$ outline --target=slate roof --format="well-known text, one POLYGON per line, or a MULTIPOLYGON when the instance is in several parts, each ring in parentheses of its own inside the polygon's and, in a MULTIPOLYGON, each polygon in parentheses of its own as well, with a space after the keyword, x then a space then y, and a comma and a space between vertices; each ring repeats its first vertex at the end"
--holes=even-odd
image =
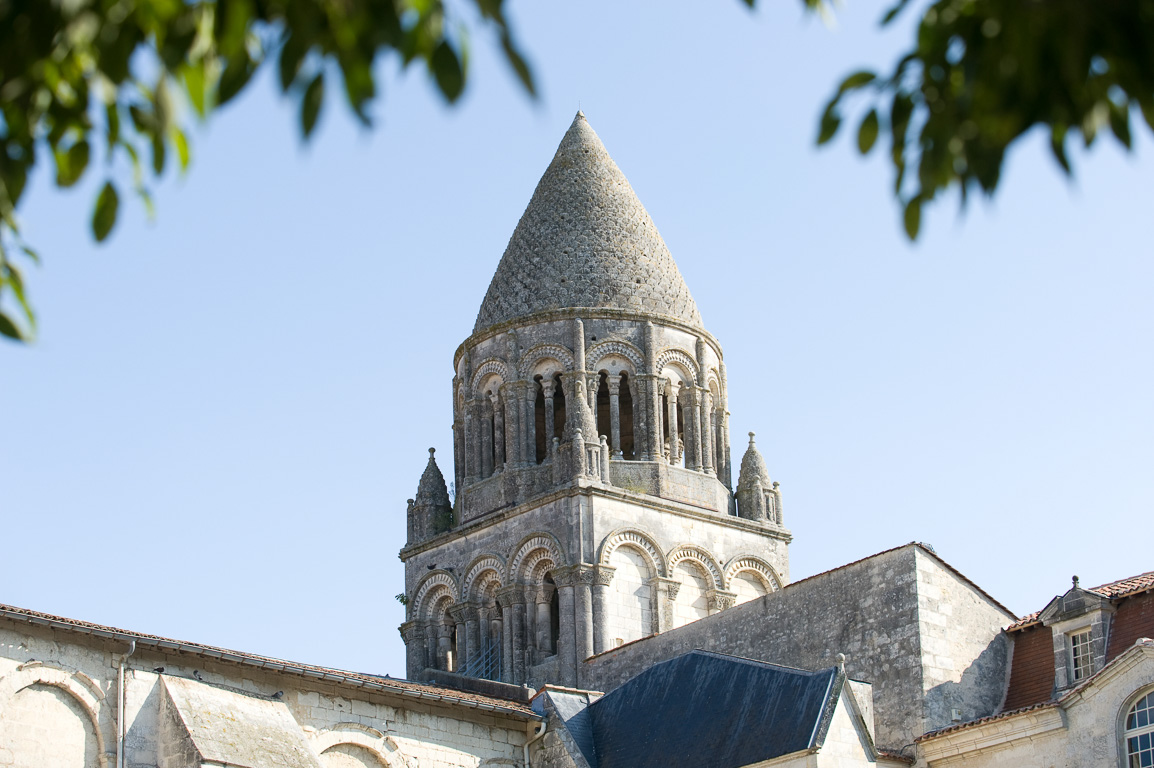
MULTIPOLYGON (((1154 570, 1138 575, 1129 577, 1086 590, 1110 599, 1117 599, 1154 589, 1154 570)), ((1041 610, 1024 616, 1006 628, 1007 633, 1024 629, 1037 623, 1041 610)))
POLYGON ((67 631, 73 631, 123 642, 136 641, 138 647, 151 647, 160 652, 192 654, 215 660, 236 663, 364 689, 496 712, 528 720, 540 719, 529 706, 520 702, 453 689, 415 683, 386 676, 358 673, 288 661, 121 629, 0 604, 0 617, 67 631))
POLYGON ((703 326, 697 307, 652 219, 582 113, 578 112, 538 185, 505 250, 478 313, 473 333, 478 333, 494 325, 549 310, 568 308, 602 308, 669 317, 697 327, 703 326))
POLYGON ((845 679, 837 667, 812 672, 698 650, 655 665, 588 706, 595 754, 585 756, 593 768, 668 768, 672 766, 710 766, 714 768, 735 768, 820 746, 845 679))

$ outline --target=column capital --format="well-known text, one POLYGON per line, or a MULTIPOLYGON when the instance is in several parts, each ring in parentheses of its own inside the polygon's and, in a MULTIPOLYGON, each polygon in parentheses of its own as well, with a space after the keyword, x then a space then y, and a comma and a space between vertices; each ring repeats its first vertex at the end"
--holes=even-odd
POLYGON ((581 563, 552 570, 554 581, 558 587, 565 587, 581 585, 590 585, 594 583, 596 566, 586 563, 581 563))
POLYGON ((496 595, 496 599, 502 608, 507 608, 516 605, 524 605, 525 601, 525 588, 521 585, 510 585, 497 590, 496 595))
POLYGON ((413 620, 402 623, 398 629, 406 645, 412 642, 424 639, 425 635, 425 631, 424 622, 420 620, 413 620))
POLYGON ((474 621, 478 620, 479 612, 479 606, 473 602, 457 603, 448 609, 449 616, 457 623, 473 620, 474 621))
POLYGON ((722 611, 732 607, 736 604, 737 593, 715 589, 711 589, 705 592, 708 607, 710 611, 722 611))
POLYGON ((531 589, 531 598, 538 604, 550 602, 556 589, 555 585, 541 584, 531 589))
POLYGON ((651 579, 646 583, 652 586, 659 592, 665 594, 671 601, 675 599, 679 591, 681 584, 680 582, 670 578, 657 576, 651 579))
POLYGON ((619 396, 621 380, 619 375, 615 376, 611 376, 607 377, 607 383, 609 394, 612 396, 619 396))
POLYGON ((597 565, 594 570, 594 584, 598 586, 609 586, 615 574, 615 567, 604 565, 597 565))
POLYGON ((556 387, 556 380, 551 378, 547 379, 542 378, 541 384, 545 399, 546 398, 552 398, 556 387))

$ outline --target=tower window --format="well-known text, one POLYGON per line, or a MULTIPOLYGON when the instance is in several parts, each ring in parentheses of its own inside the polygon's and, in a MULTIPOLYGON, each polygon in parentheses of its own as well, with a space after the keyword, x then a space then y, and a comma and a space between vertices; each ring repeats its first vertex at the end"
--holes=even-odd
POLYGON ((1070 634, 1070 641, 1072 665, 1072 680, 1076 682, 1086 679, 1093 674, 1093 660, 1091 634, 1090 630, 1070 634))

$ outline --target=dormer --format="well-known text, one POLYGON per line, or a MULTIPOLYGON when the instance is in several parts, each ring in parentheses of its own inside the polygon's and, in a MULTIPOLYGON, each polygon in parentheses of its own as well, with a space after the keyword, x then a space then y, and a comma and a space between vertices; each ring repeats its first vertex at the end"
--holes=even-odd
POLYGON ((1105 665, 1111 617, 1116 609, 1108 597, 1080 588, 1077 576, 1073 576, 1071 589, 1066 593, 1053 599, 1038 616, 1039 621, 1051 630, 1053 641, 1055 677, 1055 693, 1060 693, 1080 683, 1094 674, 1105 665))

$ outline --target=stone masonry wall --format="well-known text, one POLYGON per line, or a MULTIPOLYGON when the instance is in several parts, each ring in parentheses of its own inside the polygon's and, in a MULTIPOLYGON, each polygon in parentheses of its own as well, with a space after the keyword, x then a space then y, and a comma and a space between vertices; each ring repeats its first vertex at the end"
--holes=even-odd
POLYGON ((832 666, 838 653, 847 654, 847 675, 873 684, 876 735, 880 747, 898 749, 931 728, 949 723, 937 721, 947 701, 956 699, 977 709, 984 700, 978 681, 987 681, 999 674, 998 656, 981 658, 1001 629, 991 625, 988 607, 974 605, 966 582, 950 583, 945 566, 916 545, 907 545, 793 584, 780 591, 657 636, 626 645, 588 660, 584 679, 590 687, 608 691, 657 662, 694 649, 704 649, 808 669, 832 666), (949 648, 943 647, 942 616, 953 613, 944 630, 974 635, 949 648), (933 657, 929 671, 923 668, 923 637, 930 637, 933 657), (919 594, 919 582, 935 587, 924 601, 919 594), (961 679, 977 661, 974 672, 956 688, 947 684, 961 679), (930 610, 924 625, 920 613, 924 604, 930 610), (927 698, 934 698, 933 705, 922 705, 927 698))
MULTIPOLYGON (((126 690, 126 765, 130 768, 158 768, 161 756, 187 752, 185 744, 164 744, 162 676, 153 670, 164 667, 163 677, 181 679, 190 685, 212 686, 284 706, 325 768, 348 765, 357 753, 373 758, 365 765, 432 768, 473 768, 484 765, 521 765, 527 722, 512 717, 457 705, 429 703, 415 699, 214 660, 201 656, 139 647, 128 663, 126 690), (284 691, 280 700, 270 696, 278 691, 284 691)), ((40 708, 51 716, 36 721, 50 736, 36 741, 39 747, 0 745, 0 766, 51 766, 60 738, 76 740, 88 729, 89 759, 74 764, 92 768, 111 768, 115 763, 116 739, 117 667, 127 643, 0 618, 0 712, 12 712, 17 697, 47 691, 67 701, 68 706, 40 708)))

